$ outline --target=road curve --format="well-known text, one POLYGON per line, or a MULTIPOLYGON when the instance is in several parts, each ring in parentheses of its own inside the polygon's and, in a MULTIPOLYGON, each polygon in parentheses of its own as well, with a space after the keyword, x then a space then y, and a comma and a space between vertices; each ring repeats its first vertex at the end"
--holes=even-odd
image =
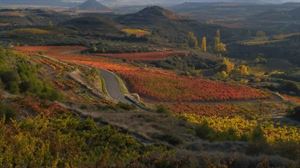
POLYGON ((103 77, 107 91, 109 95, 109 96, 118 101, 124 103, 129 104, 133 104, 128 100, 127 100, 121 90, 120 84, 114 73, 111 72, 106 70, 100 69, 101 76, 103 77))

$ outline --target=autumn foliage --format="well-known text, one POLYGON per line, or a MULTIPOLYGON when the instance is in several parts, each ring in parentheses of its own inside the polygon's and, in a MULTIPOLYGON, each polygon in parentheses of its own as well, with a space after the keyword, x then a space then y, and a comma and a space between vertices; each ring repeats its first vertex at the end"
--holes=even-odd
POLYGON ((138 93, 143 97, 151 100, 160 101, 178 101, 185 102, 192 101, 196 102, 207 101, 216 101, 239 100, 246 100, 267 98, 269 95, 262 91, 242 85, 228 84, 221 82, 208 80, 200 78, 180 76, 173 72, 154 68, 144 68, 138 67, 124 63, 114 62, 107 58, 84 55, 80 55, 79 53, 82 47, 70 47, 19 47, 18 50, 29 52, 33 52, 42 51, 47 53, 47 55, 66 61, 79 64, 87 65, 92 67, 106 69, 118 73, 127 83, 132 92, 138 93))

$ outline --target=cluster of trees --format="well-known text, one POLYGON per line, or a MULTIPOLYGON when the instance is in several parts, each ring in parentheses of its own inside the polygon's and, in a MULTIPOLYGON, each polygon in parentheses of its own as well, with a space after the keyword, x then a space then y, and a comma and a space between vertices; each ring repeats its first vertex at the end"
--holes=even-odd
POLYGON ((176 56, 170 57, 166 59, 162 60, 148 62, 152 65, 161 68, 174 70, 176 71, 186 75, 190 75, 195 76, 202 75, 202 70, 214 69, 217 65, 218 64, 217 62, 212 60, 206 59, 203 57, 208 57, 211 55, 208 53, 201 53, 201 55, 197 55, 200 53, 192 53, 192 54, 186 57, 176 56))
POLYGON ((281 79, 277 80, 275 78, 273 82, 276 82, 273 84, 271 84, 267 86, 268 89, 282 93, 284 93, 297 96, 298 95, 300 95, 300 88, 298 82, 287 80, 281 79))
POLYGON ((24 57, 4 48, 0 48, 0 88, 4 89, 9 92, 13 94, 17 94, 21 93, 30 94, 37 96, 41 98, 46 98, 52 100, 57 100, 61 98, 61 95, 52 87, 46 82, 42 80, 38 77, 38 67, 30 62, 24 57))
POLYGON ((250 73, 250 68, 246 65, 242 65, 236 66, 234 62, 227 58, 223 58, 223 60, 220 66, 219 71, 217 74, 217 77, 223 79, 224 79, 228 78, 230 74, 233 74, 241 76, 248 76, 250 73))
POLYGON ((300 56, 300 47, 299 49, 300 41, 300 35, 296 36, 293 36, 277 42, 262 44, 264 45, 248 45, 236 44, 234 43, 229 46, 230 49, 228 55, 230 55, 230 57, 244 59, 252 60, 257 58, 258 54, 266 59, 282 59, 284 55, 284 60, 289 62, 298 66, 300 65, 300 60, 298 56, 299 54, 300 56))
MULTIPOLYGON (((195 49, 199 49, 200 48, 202 52, 207 52, 207 40, 206 36, 203 36, 201 40, 201 45, 199 45, 199 43, 198 39, 193 32, 189 32, 188 35, 188 46, 195 49)), ((214 39, 214 50, 213 50, 216 54, 221 55, 221 54, 226 52, 227 51, 226 44, 224 44, 221 40, 221 34, 220 30, 217 30, 216 35, 214 39)))
POLYGON ((155 50, 155 49, 148 45, 149 44, 143 43, 134 42, 116 41, 105 40, 101 40, 96 44, 92 45, 92 46, 88 51, 88 52, 93 53, 124 53, 143 52, 147 52, 155 50))

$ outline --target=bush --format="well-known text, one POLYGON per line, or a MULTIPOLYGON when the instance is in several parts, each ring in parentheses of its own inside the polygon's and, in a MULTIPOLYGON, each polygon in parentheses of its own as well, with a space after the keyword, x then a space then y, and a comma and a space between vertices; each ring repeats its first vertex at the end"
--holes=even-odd
POLYGON ((0 80, 5 90, 11 93, 15 94, 19 93, 28 94, 40 97, 40 98, 47 99, 52 101, 59 100, 63 97, 59 93, 48 84, 42 80, 38 77, 38 68, 29 61, 24 57, 12 53, 8 50, 1 51, 0 54, 1 55, 0 60, 0 80))
POLYGON ((286 91, 290 92, 291 91, 292 92, 299 93, 299 89, 300 90, 295 82, 285 81, 284 83, 283 81, 281 88, 286 91))
POLYGON ((3 104, 0 104, 0 118, 3 118, 5 122, 11 121, 10 120, 15 118, 16 114, 15 110, 3 104))
POLYGON ((14 71, 3 71, 5 72, 0 72, 0 78, 4 85, 5 90, 7 90, 11 93, 18 93, 19 91, 19 85, 20 79, 18 73, 17 73, 14 71))
POLYGON ((172 167, 179 165, 183 166, 183 163, 174 161, 172 155, 172 151, 163 146, 143 145, 130 136, 119 132, 115 129, 109 126, 98 126, 92 119, 85 119, 85 120, 68 115, 61 115, 59 116, 53 116, 50 118, 39 116, 32 118, 27 118, 21 121, 17 121, 12 125, 6 125, 0 122, 0 149, 5 149, 0 151, 0 167, 11 167, 8 165, 13 165, 16 167, 131 167, 132 163, 145 167, 152 159, 148 160, 149 157, 157 161, 157 165, 172 167), (157 159, 152 157, 157 155, 157 159))
POLYGON ((128 104, 120 102, 117 104, 117 108, 118 107, 125 110, 129 111, 130 110, 134 110, 135 108, 135 106, 128 104))
POLYGON ((176 136, 169 134, 162 134, 164 135, 158 134, 154 134, 152 137, 156 139, 159 139, 160 140, 168 143, 175 146, 181 144, 182 142, 182 140, 176 136))
POLYGON ((291 110, 290 115, 290 117, 299 121, 300 121, 300 106, 299 106, 295 107, 295 108, 291 110))
POLYGON ((257 126, 253 131, 251 136, 251 140, 254 142, 266 142, 266 139, 264 135, 264 131, 262 130, 261 126, 257 126))
POLYGON ((156 112, 158 113, 162 113, 167 114, 169 113, 169 109, 162 105, 158 105, 156 108, 156 112))
POLYGON ((216 133, 211 127, 210 128, 207 122, 202 124, 201 124, 197 126, 196 127, 195 131, 197 136, 202 139, 214 140, 214 138, 213 138, 216 133))
POLYGON ((216 131, 207 124, 209 123, 203 123, 199 125, 197 125, 195 130, 196 134, 199 138, 208 140, 213 141, 235 141, 244 140, 248 139, 243 136, 244 137, 239 137, 237 134, 236 130, 230 128, 226 131, 222 132, 218 132, 216 131))

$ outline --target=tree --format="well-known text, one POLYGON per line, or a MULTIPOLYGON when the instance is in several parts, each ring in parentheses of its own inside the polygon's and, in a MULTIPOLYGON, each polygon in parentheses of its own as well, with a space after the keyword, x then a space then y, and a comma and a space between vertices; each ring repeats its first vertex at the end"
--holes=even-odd
POLYGON ((217 54, 221 54, 226 52, 227 51, 226 44, 222 43, 221 38, 221 34, 220 30, 217 30, 215 38, 215 51, 217 54))
POLYGON ((241 65, 239 68, 239 71, 241 75, 249 75, 249 67, 245 65, 241 65))
POLYGON ((233 71, 235 67, 235 64, 228 59, 229 58, 224 58, 223 61, 221 70, 229 74, 229 73, 233 71))
POLYGON ((189 47, 194 48, 198 48, 199 45, 198 40, 193 32, 189 32, 188 35, 188 43, 189 47))
POLYGON ((215 38, 215 42, 214 40, 215 44, 215 51, 218 52, 219 50, 219 46, 221 42, 220 38, 217 36, 215 38))
POLYGON ((224 45, 224 43, 220 42, 217 47, 217 52, 220 53, 225 53, 227 51, 227 47, 225 43, 224 45))
POLYGON ((202 42, 201 49, 203 52, 207 52, 207 40, 205 36, 202 38, 202 42))
POLYGON ((5 72, 0 72, 0 79, 3 83, 5 87, 5 90, 9 91, 11 93, 17 93, 19 92, 19 88, 20 78, 18 73, 14 71, 3 71, 5 72))
POLYGON ((228 78, 229 74, 227 72, 223 71, 219 72, 216 74, 216 76, 217 78, 223 80, 228 78))
POLYGON ((220 40, 221 38, 221 31, 218 29, 216 33, 216 38, 217 36, 220 40))

